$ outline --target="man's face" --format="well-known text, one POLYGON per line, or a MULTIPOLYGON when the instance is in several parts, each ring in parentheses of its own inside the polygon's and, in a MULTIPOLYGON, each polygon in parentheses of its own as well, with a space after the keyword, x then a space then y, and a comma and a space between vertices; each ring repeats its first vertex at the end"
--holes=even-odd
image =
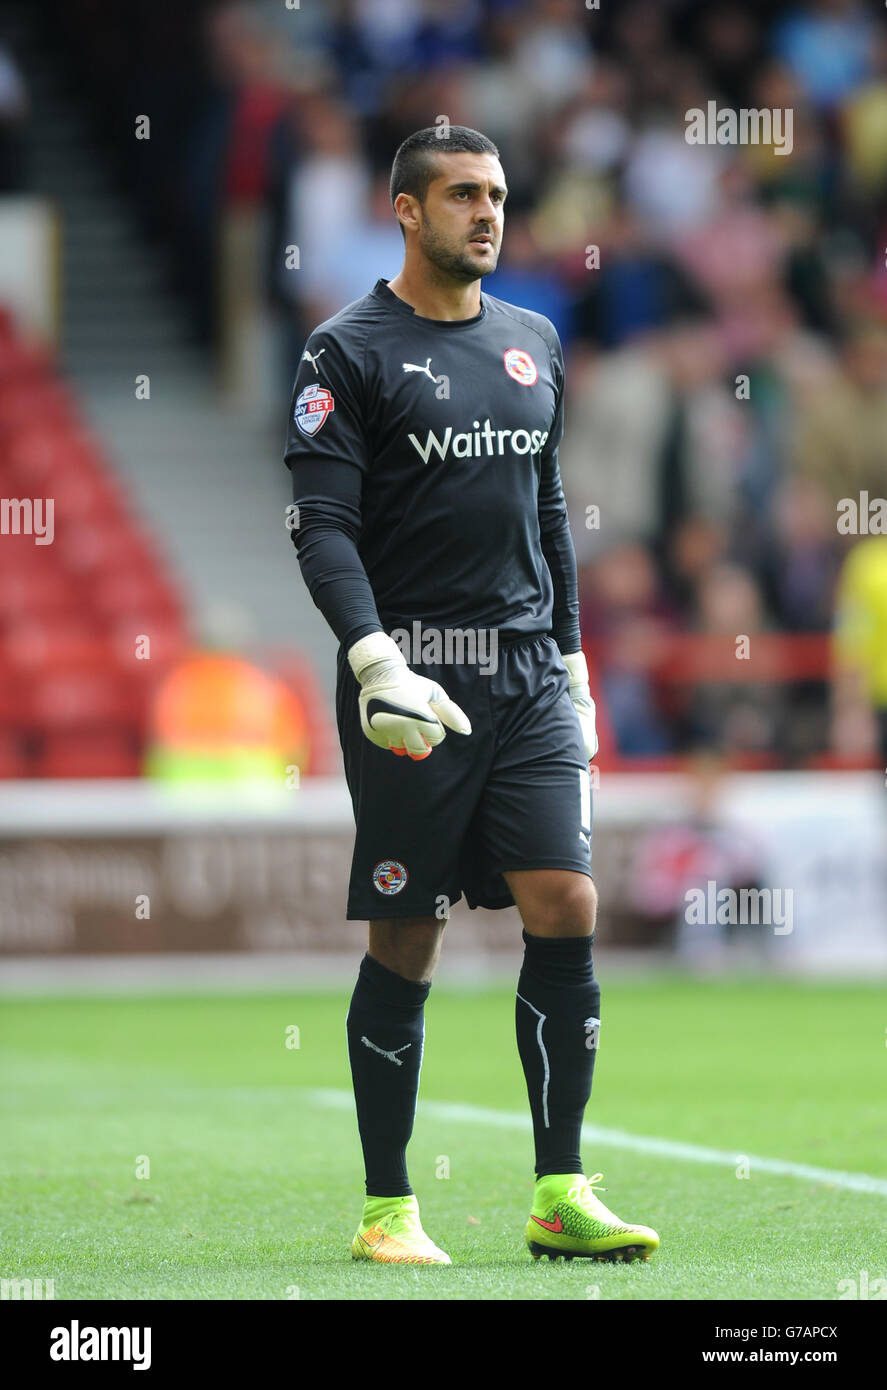
POLYGON ((456 280, 471 282, 495 270, 500 252, 504 221, 504 204, 507 191, 502 168, 496 156, 463 152, 451 154, 442 153, 437 162, 438 171, 430 183, 423 206, 413 204, 418 223, 419 248, 430 263, 456 280))

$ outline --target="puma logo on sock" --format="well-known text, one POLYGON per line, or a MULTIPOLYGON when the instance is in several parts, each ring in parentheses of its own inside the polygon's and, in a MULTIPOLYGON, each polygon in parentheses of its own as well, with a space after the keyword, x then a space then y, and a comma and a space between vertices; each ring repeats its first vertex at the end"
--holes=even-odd
POLYGON ((410 1048, 413 1043, 409 1043, 393 1051, 386 1050, 379 1047, 370 1040, 365 1035, 361 1037, 361 1042, 370 1049, 384 1057, 398 1066, 404 1065, 396 1054, 410 1048))

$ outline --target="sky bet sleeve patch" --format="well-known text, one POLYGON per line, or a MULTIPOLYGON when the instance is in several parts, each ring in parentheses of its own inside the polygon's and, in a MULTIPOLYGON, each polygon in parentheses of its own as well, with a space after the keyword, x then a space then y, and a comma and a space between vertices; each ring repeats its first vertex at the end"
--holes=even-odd
POLYGON ((335 408, 332 393, 327 389, 314 383, 303 388, 295 403, 293 417, 296 424, 303 434, 309 437, 314 437, 322 427, 328 416, 335 408))

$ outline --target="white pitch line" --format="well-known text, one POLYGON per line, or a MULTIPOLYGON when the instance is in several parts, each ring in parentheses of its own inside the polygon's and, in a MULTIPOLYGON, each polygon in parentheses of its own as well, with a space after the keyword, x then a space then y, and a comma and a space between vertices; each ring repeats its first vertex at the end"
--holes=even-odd
MULTIPOLYGON (((751 1170, 822 1183, 841 1188, 887 1197, 887 1179, 864 1174, 831 1170, 801 1163, 746 1154, 742 1155, 679 1141, 634 1135, 624 1131, 584 1124, 581 1136, 585 1142, 661 1157, 734 1168, 741 1159, 746 1159, 751 1170)), ((530 1115, 498 1111, 472 1105, 425 1100, 418 1103, 419 1115, 445 1120, 486 1125, 502 1129, 531 1131, 530 1115)), ((321 1104, 338 1109, 354 1109, 354 1097, 349 1091, 329 1089, 311 1089, 306 1094, 321 1104)))

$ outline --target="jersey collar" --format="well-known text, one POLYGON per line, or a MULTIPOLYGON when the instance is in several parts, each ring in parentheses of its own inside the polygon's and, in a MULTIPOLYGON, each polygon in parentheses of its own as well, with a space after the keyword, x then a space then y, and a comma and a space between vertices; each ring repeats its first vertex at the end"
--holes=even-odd
POLYGON ((475 326, 487 316, 486 297, 481 292, 481 308, 479 313, 471 318, 460 320, 437 320, 424 317, 415 313, 414 309, 390 290, 388 281, 380 277, 374 287, 372 293, 379 298, 390 308, 408 317, 418 324, 432 326, 436 329, 447 330, 461 330, 475 326))

